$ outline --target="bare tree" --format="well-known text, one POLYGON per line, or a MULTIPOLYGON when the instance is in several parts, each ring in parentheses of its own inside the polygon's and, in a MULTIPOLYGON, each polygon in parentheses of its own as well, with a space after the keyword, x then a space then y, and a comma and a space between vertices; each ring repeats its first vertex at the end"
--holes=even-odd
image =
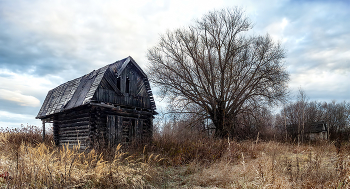
POLYGON ((161 89, 162 94, 166 96, 180 108, 185 111, 188 105, 197 106, 197 112, 204 112, 212 121, 215 126, 215 136, 222 137, 233 134, 237 125, 237 116, 243 113, 248 113, 259 107, 266 104, 270 105, 285 99, 289 76, 283 65, 283 59, 286 53, 279 43, 273 42, 269 35, 263 36, 245 36, 245 32, 252 28, 252 25, 241 9, 236 8, 210 12, 187 28, 170 31, 161 36, 159 44, 148 51, 147 57, 150 62, 150 80, 161 89))
POLYGON ((312 127, 313 123, 320 122, 325 122, 327 126, 327 132, 328 139, 335 140, 347 140, 349 136, 350 130, 350 103, 346 102, 336 103, 334 100, 330 103, 313 101, 315 102, 308 102, 304 91, 299 90, 298 100, 287 105, 281 110, 280 114, 276 115, 275 127, 279 127, 280 134, 289 132, 288 137, 293 140, 297 140, 299 144, 299 142, 305 142, 304 140, 306 135, 305 131, 310 130, 310 127, 312 127), (301 136, 301 141, 299 141, 299 136, 301 136))
POLYGON ((350 124, 350 104, 346 102, 338 103, 335 102, 335 101, 331 101, 333 102, 327 104, 327 111, 325 115, 325 120, 328 126, 329 132, 329 137, 332 139, 339 139, 340 135, 349 128, 350 124))
POLYGON ((302 133, 299 135, 298 136, 298 146, 300 142, 300 137, 299 137, 301 134, 301 140, 302 144, 304 142, 305 126, 305 111, 307 104, 307 97, 304 91, 300 88, 298 92, 299 92, 298 97, 298 103, 297 101, 299 115, 298 124, 298 133, 302 133))

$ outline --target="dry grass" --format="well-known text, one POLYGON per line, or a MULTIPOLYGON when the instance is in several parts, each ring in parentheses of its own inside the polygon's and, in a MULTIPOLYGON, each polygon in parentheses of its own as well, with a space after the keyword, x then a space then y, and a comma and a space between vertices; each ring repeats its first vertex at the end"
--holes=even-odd
POLYGON ((302 145, 298 146, 290 144, 274 142, 262 142, 252 141, 238 142, 226 140, 217 140, 199 137, 195 140, 178 140, 169 136, 155 138, 152 144, 131 148, 134 150, 126 154, 119 146, 108 154, 99 153, 93 150, 86 152, 80 152, 78 146, 72 149, 55 147, 50 141, 41 141, 40 132, 12 131, 0 131, 0 188, 349 188, 350 169, 350 144, 343 144, 339 154, 333 143, 326 143, 314 145, 302 145))
POLYGON ((37 143, 33 144, 22 141, 21 144, 13 143, 12 138, 19 133, 14 132, 2 132, 0 135, 0 166, 0 173, 9 173, 7 178, 0 177, 0 187, 3 188, 140 188, 151 187, 151 182, 155 182, 157 171, 152 167, 162 159, 158 156, 151 155, 142 157, 130 156, 122 152, 120 144, 114 151, 113 157, 107 161, 102 155, 92 150, 89 152, 79 152, 79 145, 71 149, 66 146, 61 149, 44 143, 37 143))
MULTIPOLYGON (((272 142, 264 142, 256 145, 252 142, 244 142, 236 145, 250 147, 253 153, 248 151, 242 152, 240 158, 231 158, 232 153, 228 153, 225 158, 220 159, 219 161, 195 173, 188 178, 188 185, 204 187, 237 188, 350 188, 349 179, 350 174, 349 169, 349 164, 350 160, 347 151, 336 155, 336 150, 333 144, 325 144, 318 146, 302 145, 304 146, 297 146, 272 142)), ((235 150, 234 147, 231 152, 235 150)))
POLYGON ((165 157, 169 165, 174 166, 185 165, 190 163, 194 161, 199 162, 203 164, 206 164, 214 162, 221 158, 226 152, 227 146, 228 146, 227 141, 223 140, 216 140, 212 138, 198 138, 194 140, 188 139, 176 140, 178 139, 168 136, 163 137, 154 138, 152 145, 148 147, 148 151, 159 154, 162 154, 163 157, 165 157))

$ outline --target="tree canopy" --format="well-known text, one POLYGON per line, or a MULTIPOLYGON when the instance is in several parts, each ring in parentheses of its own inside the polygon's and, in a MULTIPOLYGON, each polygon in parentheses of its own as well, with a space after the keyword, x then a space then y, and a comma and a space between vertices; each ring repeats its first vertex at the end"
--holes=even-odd
POLYGON ((150 79, 173 103, 177 103, 184 111, 188 107, 199 113, 203 113, 209 117, 215 126, 215 136, 222 137, 234 134, 235 129, 239 124, 236 119, 239 114, 251 112, 264 105, 276 103, 285 99, 287 92, 287 84, 289 76, 284 67, 283 62, 285 51, 278 42, 274 42, 268 34, 263 36, 248 36, 246 32, 252 28, 252 24, 241 9, 233 8, 210 12, 186 28, 177 29, 161 35, 159 43, 148 51, 147 57, 150 62, 149 73, 150 79))

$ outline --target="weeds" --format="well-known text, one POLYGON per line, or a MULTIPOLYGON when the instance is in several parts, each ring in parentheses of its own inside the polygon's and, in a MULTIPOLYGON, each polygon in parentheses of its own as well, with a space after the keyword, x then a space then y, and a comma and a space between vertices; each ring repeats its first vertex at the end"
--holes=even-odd
MULTIPOLYGON (((341 158, 337 156, 336 149, 333 144, 324 144, 321 146, 300 146, 300 150, 295 146, 287 144, 283 144, 272 142, 263 142, 254 147, 257 156, 255 157, 244 155, 252 152, 247 151, 242 153, 241 158, 234 161, 228 162, 223 160, 212 164, 208 167, 192 175, 188 182, 196 185, 210 187, 215 186, 225 188, 323 188, 349 188, 348 178, 350 173, 348 168, 350 160, 347 154, 341 158)), ((251 146, 252 142, 244 142, 239 145, 246 146, 251 146)), ((241 148, 245 150, 250 148, 241 148)))
POLYGON ((154 169, 151 165, 161 161, 160 156, 150 155, 145 158, 139 158, 128 155, 121 151, 121 144, 115 149, 113 158, 107 161, 102 153, 98 153, 94 150, 87 152, 83 152, 79 151, 80 145, 69 148, 68 144, 60 148, 43 143, 31 143, 24 140, 20 143, 13 143, 13 137, 24 133, 4 132, 0 134, 1 151, 0 152, 0 187, 7 188, 64 188, 68 187, 81 188, 141 188, 148 186, 150 182, 156 178, 154 169))
POLYGON ((119 145, 113 149, 106 149, 102 152, 93 150, 82 152, 77 145, 70 149, 68 145, 58 148, 50 141, 42 141, 40 132, 6 130, 0 133, 0 188, 185 188, 208 187, 233 188, 349 188, 350 165, 349 144, 343 143, 339 149, 332 143, 322 143, 315 145, 302 145, 298 146, 285 143, 256 141, 248 141, 238 142, 228 139, 219 140, 199 137, 195 140, 183 139, 179 140, 170 136, 161 136, 154 138, 153 142, 146 145, 135 144, 129 146, 128 152, 119 145))

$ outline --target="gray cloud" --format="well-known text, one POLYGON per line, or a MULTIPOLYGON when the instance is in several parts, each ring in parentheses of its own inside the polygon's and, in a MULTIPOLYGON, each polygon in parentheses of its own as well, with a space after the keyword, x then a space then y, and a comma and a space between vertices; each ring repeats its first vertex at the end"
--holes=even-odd
MULTIPOLYGON (((349 35, 350 26, 346 18, 350 18, 350 12, 344 10, 347 6, 344 2, 344 6, 341 4, 328 2, 316 4, 315 2, 310 3, 306 3, 298 4, 299 10, 289 11, 285 9, 288 15, 294 15, 286 19, 290 19, 290 23, 286 28, 284 34, 288 39, 286 45, 290 50, 289 57, 293 62, 294 65, 305 68, 311 68, 317 66, 321 66, 327 69, 337 69, 337 66, 330 67, 325 65, 330 61, 326 59, 314 61, 313 57, 309 56, 315 53, 323 53, 330 50, 336 50, 333 56, 336 57, 350 50, 350 48, 346 41, 350 40, 350 33, 349 35)), ((342 59, 334 63, 344 65, 346 59, 342 59)), ((328 57, 332 58, 332 54, 328 57)))
MULTIPOLYGON (((348 22, 350 5, 347 1, 282 1, 278 0, 262 1, 244 0, 232 2, 227 0, 219 1, 202 0, 190 1, 173 0, 169 1, 155 0, 143 1, 131 0, 126 3, 121 1, 53 1, 35 0, 28 2, 18 0, 6 1, 0 1, 0 89, 15 92, 17 97, 25 96, 28 100, 21 103, 29 104, 28 99, 36 98, 42 103, 48 91, 60 84, 130 55, 139 63, 142 68, 146 68, 148 63, 145 56, 148 48, 154 46, 159 38, 159 34, 165 33, 167 29, 173 29, 186 26, 210 10, 236 6, 242 6, 255 25, 252 32, 256 35, 263 35, 267 33, 280 41, 287 51, 286 66, 291 75, 290 85, 292 92, 302 87, 310 98, 329 101, 333 99, 344 100, 350 100, 350 84, 342 80, 350 80, 350 26, 348 22)), ((26 115, 22 120, 28 119, 28 115, 35 117, 40 107, 22 106, 16 101, 5 100, 3 96, 0 100, 0 110, 15 114, 21 114, 26 115)), ((0 116, 0 122, 6 119, 0 116)), ((6 117, 7 121, 15 119, 6 117)))
POLYGON ((6 100, 0 99, 0 105, 1 103, 0 110, 1 111, 5 111, 17 114, 28 114, 33 116, 33 119, 36 116, 38 111, 39 111, 40 107, 21 106, 18 106, 18 104, 14 102, 6 100))
POLYGON ((293 93, 301 87, 311 99, 316 100, 330 101, 334 99, 339 101, 346 100, 350 100, 350 83, 344 81, 350 80, 350 44, 347 42, 350 41, 350 25, 347 18, 350 18, 349 3, 345 1, 290 1, 282 5, 280 9, 273 10, 272 14, 266 14, 266 18, 258 19, 262 21, 262 25, 258 25, 262 31, 269 31, 267 26, 274 22, 282 22, 282 19, 286 19, 287 23, 280 35, 283 44, 287 51, 286 65, 291 75, 291 79, 290 86, 293 93), (271 23, 270 17, 276 18, 271 23))

